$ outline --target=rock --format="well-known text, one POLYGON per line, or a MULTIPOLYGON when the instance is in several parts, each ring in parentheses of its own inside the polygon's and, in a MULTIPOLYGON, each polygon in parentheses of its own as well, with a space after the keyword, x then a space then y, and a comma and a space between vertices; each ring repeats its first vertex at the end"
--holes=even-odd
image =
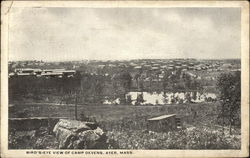
POLYGON ((53 130, 59 143, 59 148, 62 149, 102 149, 106 148, 106 136, 102 129, 98 127, 99 126, 95 123, 89 122, 84 122, 73 120, 60 119, 58 123, 55 126, 53 130))

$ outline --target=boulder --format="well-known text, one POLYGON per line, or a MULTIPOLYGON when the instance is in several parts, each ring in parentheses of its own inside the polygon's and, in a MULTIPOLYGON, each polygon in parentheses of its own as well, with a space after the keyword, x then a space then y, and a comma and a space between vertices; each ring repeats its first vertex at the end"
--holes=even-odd
POLYGON ((62 149, 105 149, 107 145, 106 144, 106 136, 102 129, 98 127, 97 123, 77 121, 75 120, 60 119, 58 123, 55 126, 53 130, 59 143, 59 148, 62 149))

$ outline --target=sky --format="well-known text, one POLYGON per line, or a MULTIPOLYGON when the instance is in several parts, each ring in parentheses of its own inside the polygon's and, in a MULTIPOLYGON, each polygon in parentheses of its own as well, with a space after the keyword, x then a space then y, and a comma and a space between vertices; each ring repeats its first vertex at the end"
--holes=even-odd
POLYGON ((141 59, 163 59, 180 58, 217 59, 240 58, 240 35, 241 29, 240 8, 33 8, 12 8, 10 12, 9 29, 9 60, 13 61, 20 60, 41 60, 48 61, 83 60, 118 60, 141 59))

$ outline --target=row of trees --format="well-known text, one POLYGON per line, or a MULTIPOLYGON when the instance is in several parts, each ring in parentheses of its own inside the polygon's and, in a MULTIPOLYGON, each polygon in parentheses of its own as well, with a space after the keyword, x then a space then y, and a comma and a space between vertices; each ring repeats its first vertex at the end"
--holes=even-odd
POLYGON ((96 75, 93 74, 80 72, 78 71, 73 77, 69 77, 65 75, 61 77, 55 76, 48 77, 42 76, 43 77, 29 76, 14 76, 9 78, 9 97, 10 101, 13 101, 25 98, 31 98, 37 101, 46 97, 56 96, 61 98, 60 100, 64 102, 74 102, 75 97, 76 93, 78 97, 78 102, 92 102, 96 103, 101 102, 104 96, 113 96, 114 98, 121 95, 125 96, 128 91, 130 91, 132 78, 128 72, 119 72, 112 79, 110 76, 96 75))
POLYGON ((136 82, 136 87, 138 91, 149 91, 153 90, 167 91, 201 91, 202 89, 202 84, 195 78, 190 76, 190 74, 180 71, 182 70, 179 70, 175 71, 165 71, 164 75, 163 73, 163 79, 158 76, 162 75, 161 72, 156 72, 147 74, 147 81, 145 81, 145 75, 142 74, 142 72, 135 74, 134 79, 136 82), (148 83, 149 81, 149 85, 148 83))
POLYGON ((30 96, 34 98, 35 99, 39 99, 36 97, 51 96, 62 96, 61 100, 66 100, 76 93, 86 96, 87 95, 94 95, 98 96, 102 92, 104 85, 105 79, 106 81, 105 77, 101 76, 95 76, 88 74, 82 74, 78 72, 72 77, 64 76, 60 77, 62 78, 56 77, 47 77, 25 76, 16 76, 9 78, 9 93, 10 101, 13 100, 18 100, 18 99, 30 96))

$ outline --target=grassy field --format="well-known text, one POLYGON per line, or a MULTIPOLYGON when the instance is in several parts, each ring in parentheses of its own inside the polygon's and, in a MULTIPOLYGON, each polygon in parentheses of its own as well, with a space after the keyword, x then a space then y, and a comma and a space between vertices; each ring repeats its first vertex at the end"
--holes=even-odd
MULTIPOLYGON (((191 117, 194 115, 194 111, 197 111, 196 117, 203 117, 207 116, 208 117, 212 116, 217 115, 218 109, 220 105, 217 103, 202 103, 198 104, 179 104, 160 106, 140 106, 118 105, 78 105, 77 107, 78 119, 82 113, 86 116, 94 118, 95 116, 96 121, 107 121, 120 120, 126 117, 142 116, 146 116, 151 117, 160 115, 165 114, 176 114, 181 117, 187 117, 187 116, 191 117)), ((30 117, 67 117, 73 119, 75 116, 75 105, 66 105, 50 104, 26 103, 28 104, 20 103, 22 104, 17 104, 13 106, 9 107, 9 117, 11 118, 20 117, 21 113, 26 113, 30 117)), ((208 122, 208 119, 204 120, 208 122)))
MULTIPOLYGON (((97 121, 100 127, 106 132, 110 149, 240 149, 240 129, 235 129, 233 134, 229 135, 228 130, 223 131, 218 122, 218 113, 221 105, 217 102, 213 103, 185 104, 158 106, 140 106, 118 105, 78 105, 77 107, 78 119, 82 119, 82 113, 88 119, 97 121), (165 114, 177 114, 177 117, 180 117, 183 124, 183 128, 177 131, 157 133, 148 131, 145 125, 148 119, 155 116, 159 116, 165 114)), ((24 117, 67 117, 74 120, 74 105, 67 105, 28 103, 22 103, 9 107, 9 117, 20 117, 20 115, 27 115, 24 117)), ((57 146, 56 141, 53 136, 46 135, 36 138, 32 137, 31 141, 24 142, 22 146, 17 145, 21 143, 16 143, 16 140, 23 142, 23 139, 18 136, 16 131, 16 134, 10 134, 10 145, 14 148, 54 148, 57 146), (31 145, 35 143, 35 147, 31 145)))

